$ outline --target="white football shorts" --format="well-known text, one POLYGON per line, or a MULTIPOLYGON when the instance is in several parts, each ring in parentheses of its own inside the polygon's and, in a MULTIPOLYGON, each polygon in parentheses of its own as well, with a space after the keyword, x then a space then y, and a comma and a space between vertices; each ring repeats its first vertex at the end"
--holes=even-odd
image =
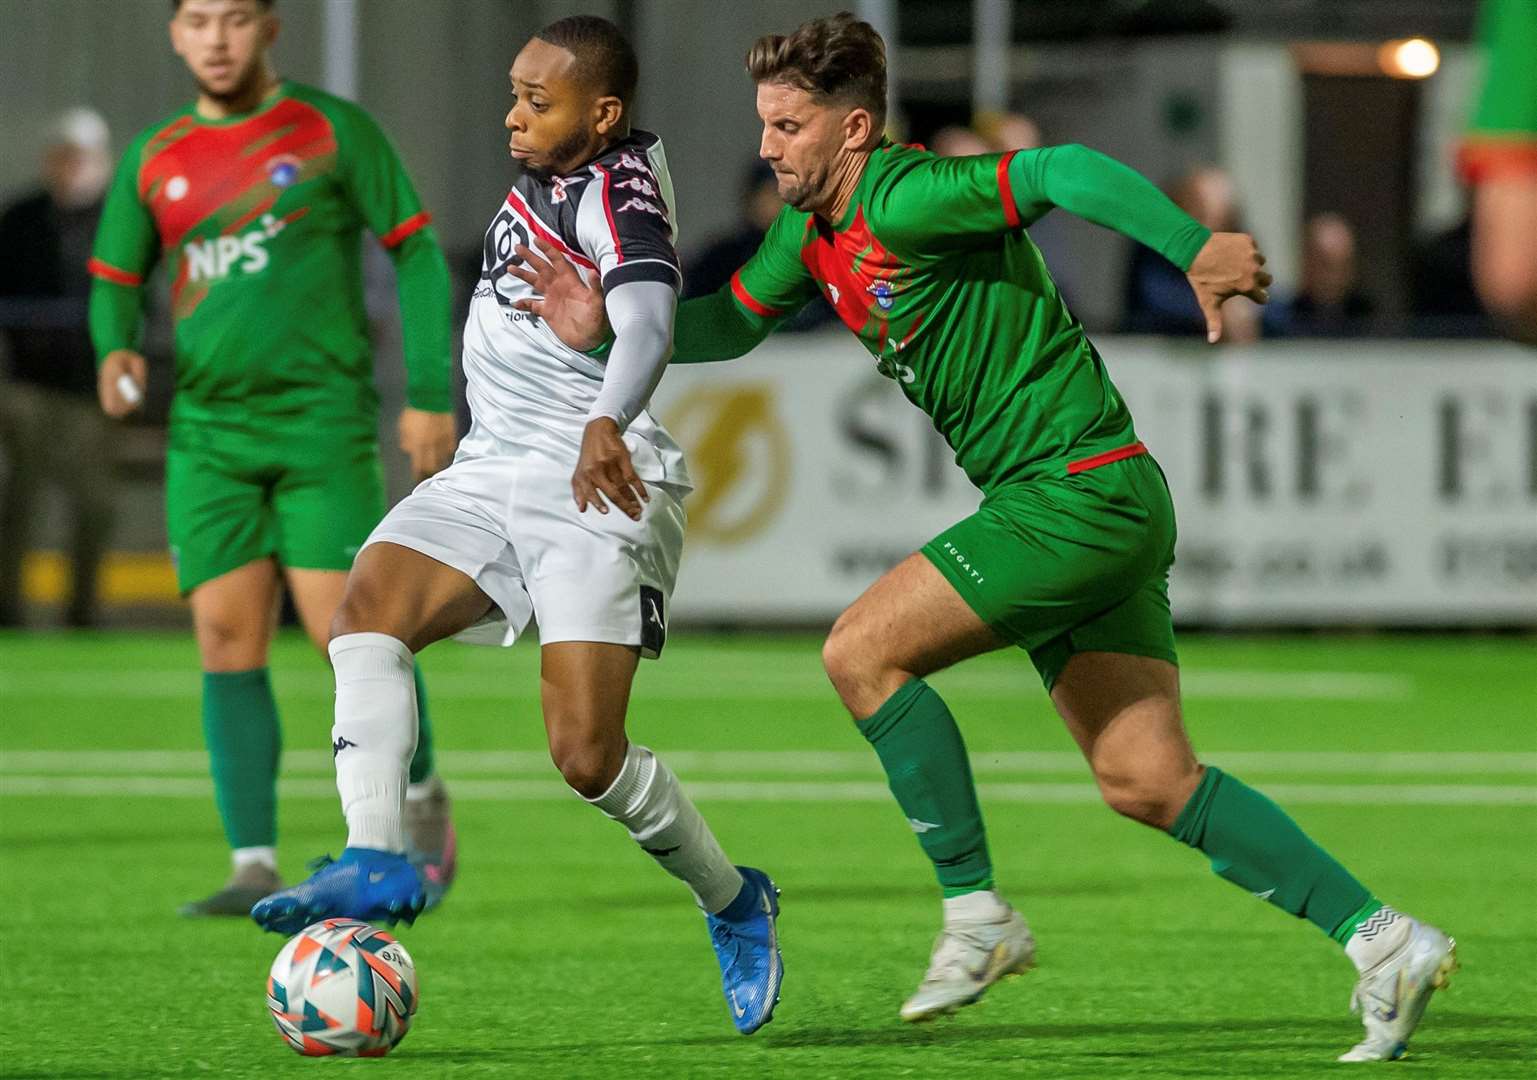
POLYGON ((469 576, 495 605, 495 611, 455 637, 476 643, 511 645, 535 618, 541 643, 592 641, 637 646, 645 658, 657 658, 665 642, 667 613, 681 558, 686 518, 682 500, 689 488, 647 481, 649 498, 637 523, 613 506, 606 515, 591 507, 579 514, 570 487, 570 471, 542 458, 464 457, 422 483, 388 512, 363 545, 384 541, 410 548, 469 576))

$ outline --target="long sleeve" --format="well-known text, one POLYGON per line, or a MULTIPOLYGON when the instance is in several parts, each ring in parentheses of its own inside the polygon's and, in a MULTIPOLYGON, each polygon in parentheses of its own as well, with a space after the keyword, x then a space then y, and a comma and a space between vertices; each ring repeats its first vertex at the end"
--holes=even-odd
POLYGON ((397 152, 377 123, 359 107, 343 102, 328 113, 336 127, 343 162, 340 173, 354 209, 392 257, 397 271, 397 293, 401 311, 408 403, 412 408, 443 413, 453 409, 451 287, 447 266, 428 213, 423 207, 397 152))
POLYGON ((622 432, 649 401, 665 370, 671 349, 673 320, 677 302, 676 293, 672 285, 646 280, 619 283, 605 294, 605 306, 615 337, 607 358, 603 384, 588 414, 588 420, 606 416, 613 419, 622 432))
POLYGON ((1101 153, 1075 144, 1017 152, 1007 168, 1015 202, 1024 223, 1036 220, 1054 206, 1129 237, 1159 252, 1182 270, 1187 270, 1212 233, 1193 219, 1139 172, 1101 153))
POLYGON ((1155 249, 1184 270, 1211 234, 1138 172, 1102 154, 1076 144, 1026 151, 948 158, 927 158, 894 179, 874 195, 881 238, 901 251, 926 252, 967 245, 976 236, 998 236, 1029 225, 1055 207, 1117 231, 1155 249))
POLYGON ((407 401, 412 408, 434 412, 447 412, 453 410, 451 331, 451 284, 447 263, 432 229, 422 229, 388 251, 396 266, 398 301, 401 309, 407 401))
POLYGON ((715 293, 685 301, 679 305, 675 322, 672 363, 699 363, 734 359, 748 353, 766 338, 780 319, 756 315, 739 303, 728 284, 715 293))
POLYGON ((138 348, 142 316, 142 291, 145 280, 159 256, 159 241, 154 222, 139 196, 138 179, 140 156, 146 136, 142 135, 125 150, 107 195, 88 266, 94 279, 89 299, 88 320, 92 345, 99 363, 110 351, 138 348))

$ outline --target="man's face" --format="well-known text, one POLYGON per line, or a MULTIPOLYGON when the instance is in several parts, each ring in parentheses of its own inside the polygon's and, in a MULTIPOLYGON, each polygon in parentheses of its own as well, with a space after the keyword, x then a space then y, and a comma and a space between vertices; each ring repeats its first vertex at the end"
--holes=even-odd
POLYGON ((757 86, 757 110, 763 123, 759 154, 774 170, 780 197, 796 210, 814 210, 828 193, 830 175, 846 141, 844 123, 850 109, 833 102, 820 102, 809 92, 786 83, 766 82, 757 86))
POLYGON ((617 103, 617 99, 600 95, 574 75, 576 60, 570 51, 534 37, 517 55, 510 72, 513 102, 505 118, 511 156, 527 170, 542 177, 567 173, 595 156, 604 143, 604 136, 615 128, 604 103, 617 103))
POLYGON ((185 0, 170 22, 170 30, 174 51, 184 59, 203 93, 217 100, 237 99, 250 91, 263 76, 262 62, 277 33, 277 19, 257 0, 185 0))

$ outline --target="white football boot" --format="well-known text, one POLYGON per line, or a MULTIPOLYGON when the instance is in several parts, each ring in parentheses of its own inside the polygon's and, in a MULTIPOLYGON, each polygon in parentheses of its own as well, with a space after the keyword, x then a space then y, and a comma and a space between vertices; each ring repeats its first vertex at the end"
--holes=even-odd
POLYGON ((916 991, 900 1008, 901 1019, 908 1022, 926 1021, 974 1003, 998 980, 1025 972, 1034 964, 1035 943, 1026 921, 1018 912, 1004 904, 1001 918, 983 921, 949 921, 936 941, 928 970, 916 991))
POLYGON ((1448 986, 1451 973, 1458 967, 1454 940, 1432 926, 1412 920, 1407 940, 1381 961, 1361 974, 1351 998, 1351 1008, 1362 1015, 1366 1038, 1337 1060, 1344 1062, 1387 1061, 1402 1057, 1434 991, 1448 986))

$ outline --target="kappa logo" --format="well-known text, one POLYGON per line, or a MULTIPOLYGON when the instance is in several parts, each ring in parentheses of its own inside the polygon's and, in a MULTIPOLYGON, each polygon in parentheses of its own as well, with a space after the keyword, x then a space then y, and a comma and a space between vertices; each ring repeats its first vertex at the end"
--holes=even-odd
POLYGON ((638 210, 656 215, 665 219, 666 215, 665 211, 656 205, 638 197, 632 197, 615 209, 615 213, 622 213, 628 210, 638 210))
POLYGON ((645 179, 638 176, 629 178, 614 184, 615 188, 631 190, 648 197, 655 198, 657 194, 655 187, 645 179))
POLYGON ((570 178, 566 177, 557 177, 552 180, 551 201, 554 203, 564 203, 567 199, 566 186, 572 182, 570 178))
POLYGON ((936 823, 926 822, 916 818, 909 818, 908 822, 914 833, 921 835, 927 832, 941 827, 940 823, 936 823))
POLYGON ((357 748, 358 744, 342 736, 338 736, 333 742, 333 757, 337 756, 343 749, 350 748, 357 748))
POLYGON ((665 625, 658 602, 653 598, 647 597, 647 622, 660 627, 665 625))
POLYGON ((621 152, 617 168, 650 174, 650 170, 645 161, 628 152, 621 152))

